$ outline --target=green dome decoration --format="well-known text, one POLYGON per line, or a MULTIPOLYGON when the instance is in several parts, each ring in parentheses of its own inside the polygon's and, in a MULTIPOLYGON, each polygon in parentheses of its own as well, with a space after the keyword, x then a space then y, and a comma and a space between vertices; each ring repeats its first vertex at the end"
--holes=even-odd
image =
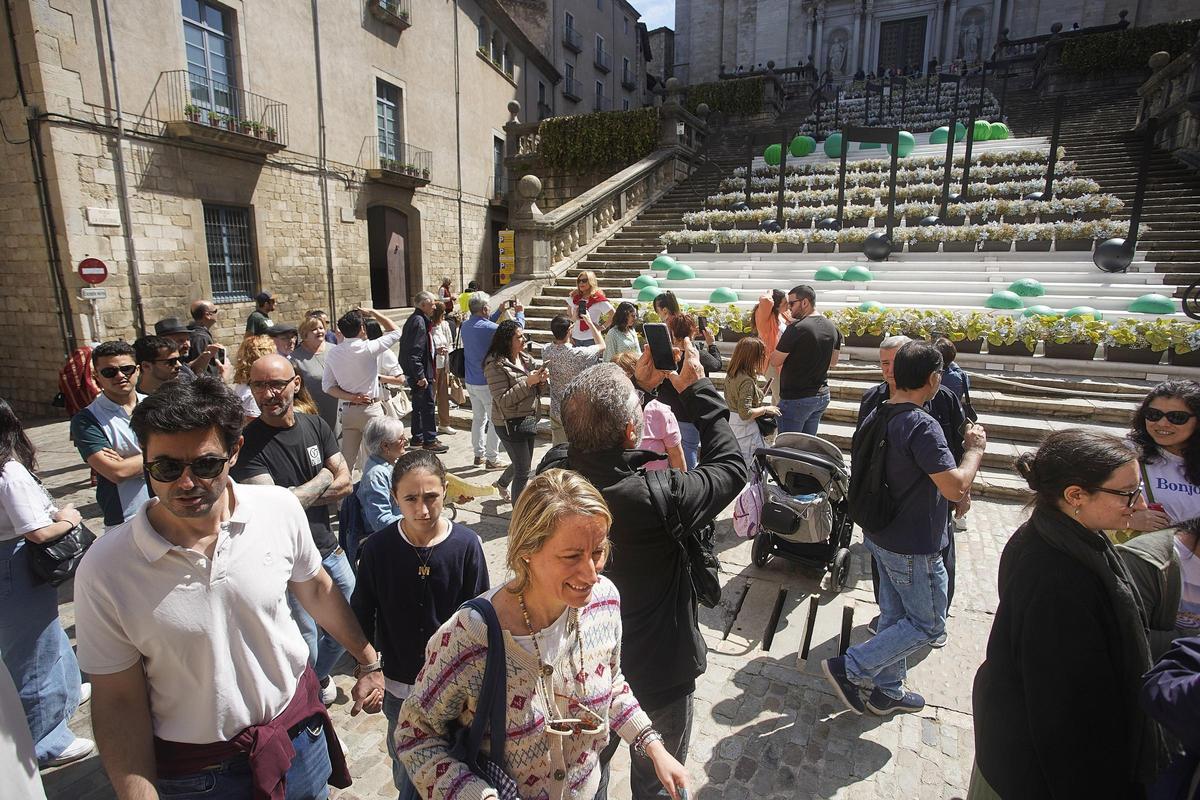
POLYGON ((648 286, 652 286, 657 287, 657 279, 654 275, 643 274, 645 275, 640 275, 632 281, 632 288, 637 289, 641 289, 648 286))
POLYGON ((1011 137, 1011 132, 1008 126, 1002 122, 994 122, 990 124, 990 140, 1004 140, 1011 137))
POLYGON ((736 303, 739 299, 738 293, 733 289, 725 287, 718 287, 712 291, 709 297, 709 303, 718 304, 736 303))
POLYGON ((843 280, 854 282, 868 282, 873 280, 873 274, 867 267, 860 265, 853 265, 843 273, 843 280))
POLYGON ((1066 311, 1064 315, 1068 318, 1079 316, 1089 316, 1096 320, 1102 320, 1103 316, 1100 312, 1093 308, 1088 306, 1076 306, 1066 311))
POLYGON ((644 286, 640 291, 637 298, 639 302, 652 302, 662 291, 658 286, 644 286))
POLYGON ((1001 290, 993 293, 985 302, 985 307, 991 309, 1000 309, 1007 310, 1020 309, 1023 307, 1023 303, 1019 295, 1011 291, 1005 290, 1001 290))
POLYGON ((948 126, 941 126, 932 131, 929 138, 929 144, 946 144, 949 136, 949 130, 948 126))
POLYGON ((813 137, 805 135, 800 135, 793 138, 790 144, 789 150, 791 155, 798 158, 806 156, 816 151, 816 142, 813 137))
POLYGON ((858 307, 858 310, 863 312, 876 311, 881 312, 887 310, 885 306, 877 301, 873 300, 862 301, 858 307))
POLYGON ((965 140, 966 134, 966 126, 960 121, 956 122, 955 131, 955 141, 958 142, 965 140))
POLYGON ((1039 297, 1045 295, 1045 289, 1039 281, 1031 278, 1023 278, 1012 282, 1008 288, 1010 291, 1021 297, 1039 297))
MULTIPOLYGON (((916 144, 915 138, 912 133, 903 130, 899 132, 898 157, 903 158, 909 156, 912 152, 916 144)), ((891 151, 890 145, 887 149, 890 155, 891 151)))
POLYGON ((974 141, 986 141, 990 139, 991 130, 990 125, 986 120, 976 120, 973 129, 973 137, 974 141))
POLYGON ((858 145, 860 150, 869 150, 880 149, 881 147, 880 143, 868 142, 862 142, 858 145))
POLYGON ((668 280, 689 280, 695 278, 695 272, 689 265, 678 263, 670 268, 666 276, 668 280))
POLYGON ((823 146, 823 150, 826 156, 830 158, 840 158, 842 142, 842 133, 831 133, 825 141, 823 146))
POLYGON ((780 144, 772 144, 767 147, 764 152, 764 159, 767 164, 773 166, 780 165, 782 152, 780 144))
POLYGON ((1152 314, 1173 314, 1177 309, 1174 300, 1161 294, 1149 293, 1138 297, 1128 306, 1128 311, 1152 314))
POLYGON ((652 269, 665 271, 670 269, 678 263, 676 259, 672 256, 663 254, 656 257, 651 264, 652 269))
POLYGON ((843 272, 835 266, 829 265, 818 267, 813 278, 818 281, 838 281, 843 279, 843 272))
POLYGON ((1045 305, 1034 305, 1025 309, 1023 316, 1028 317, 1034 316, 1056 318, 1062 316, 1061 313, 1045 305))

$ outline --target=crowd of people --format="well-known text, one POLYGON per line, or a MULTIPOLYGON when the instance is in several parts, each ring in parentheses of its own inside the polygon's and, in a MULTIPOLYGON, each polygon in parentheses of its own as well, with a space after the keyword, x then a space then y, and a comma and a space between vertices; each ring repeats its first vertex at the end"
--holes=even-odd
MULTIPOLYGON (((27 757, 43 768, 87 757, 96 746, 117 796, 321 798, 352 781, 327 707, 338 699, 337 666, 353 662, 352 714, 383 713, 395 791, 405 797, 607 797, 610 761, 623 744, 630 746, 632 797, 686 796, 696 683, 707 667, 693 544, 755 479, 755 452, 783 434, 819 435, 844 341, 806 284, 764 295, 754 310, 754 328, 725 361, 708 324, 663 291, 652 308, 671 333, 675 369, 660 369, 638 335, 638 307, 607 300, 593 273, 585 272, 549 325, 552 341, 534 354, 522 305, 477 290, 421 292, 402 327, 375 310, 352 308, 336 320, 315 309, 294 326, 274 320, 276 298, 262 292, 236 346, 217 343, 218 304, 197 300, 190 325, 168 317, 135 342, 102 342, 87 353, 97 394, 71 417, 71 439, 91 472, 105 528, 74 572, 77 656, 59 622, 56 590, 33 571, 40 547, 78 529, 80 511, 54 503, 38 478, 37 453, 9 405, 0 399, 0 595, 0 651, 8 672, 28 723, 27 757), (452 476, 443 462, 451 390, 470 408, 473 467, 500 472, 494 490, 510 505, 504 577, 490 575, 479 534, 446 514, 452 476), (90 698, 95 742, 74 735, 66 723, 90 698), (545 395, 551 449, 535 464, 545 395), (484 736, 500 713, 508 735, 484 736), (709 376, 725 371, 723 396, 709 376)), ((1200 761, 1200 476, 1200 383, 1173 380, 1147 393, 1125 438, 1083 429, 1058 430, 1016 464, 1034 496, 1030 518, 1007 540, 999 567, 1000 600, 974 689, 976 752, 970 797, 1113 796, 1189 797, 1200 761)), ((860 398, 853 469, 868 474, 873 457, 890 506, 885 524, 861 526, 879 613, 868 625, 871 637, 821 664, 831 690, 850 713, 886 716, 923 710, 926 700, 905 685, 909 657, 945 645, 955 580, 955 533, 963 528, 987 442, 952 342, 889 337, 878 348, 883 380, 860 398), (887 445, 858 456, 862 441, 887 445)))

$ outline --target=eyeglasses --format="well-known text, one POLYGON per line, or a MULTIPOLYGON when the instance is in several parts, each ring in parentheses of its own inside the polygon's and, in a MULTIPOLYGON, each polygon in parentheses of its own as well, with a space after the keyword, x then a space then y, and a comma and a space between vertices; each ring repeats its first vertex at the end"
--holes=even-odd
POLYGON ((180 356, 174 356, 169 358, 159 359, 153 359, 151 363, 164 363, 168 364, 172 366, 176 366, 180 364, 181 360, 180 356))
POLYGON ((176 481, 183 475, 185 469, 190 468, 194 478, 205 480, 213 479, 219 475, 229 461, 229 457, 213 456, 204 456, 190 462, 186 462, 168 458, 161 458, 146 464, 146 469, 153 479, 160 482, 168 483, 176 481))
POLYGON ((1178 410, 1168 411, 1165 412, 1159 409, 1149 407, 1144 410, 1144 418, 1150 422, 1157 422, 1161 420, 1165 417, 1170 424, 1175 425, 1182 425, 1186 424, 1188 420, 1196 416, 1190 412, 1178 410))
POLYGON ((106 379, 113 379, 117 376, 118 372, 126 377, 131 377, 138 369, 137 365, 128 364, 130 365, 110 366, 99 370, 99 374, 106 379))
POLYGON ((1107 488, 1103 487, 1097 487, 1096 491, 1098 491, 1126 498, 1126 507, 1131 508, 1142 494, 1144 490, 1144 486, 1140 484, 1135 489, 1127 491, 1107 488))
POLYGON ((547 731, 552 734, 560 736, 578 735, 582 734, 595 735, 602 733, 606 726, 605 721, 577 700, 574 703, 585 716, 591 716, 588 720, 573 718, 554 719, 547 721, 547 731))
POLYGON ((294 378, 286 380, 250 381, 248 385, 252 391, 260 391, 274 393, 281 392, 296 379, 294 378))

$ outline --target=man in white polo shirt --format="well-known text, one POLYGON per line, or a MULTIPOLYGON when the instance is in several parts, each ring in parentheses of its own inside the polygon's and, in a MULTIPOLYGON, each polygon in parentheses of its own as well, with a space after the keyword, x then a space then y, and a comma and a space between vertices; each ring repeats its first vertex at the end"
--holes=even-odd
MULTIPOLYGON (((219 380, 203 375, 191 383, 173 383, 139 405, 132 418, 155 496, 128 522, 113 528, 93 545, 81 565, 75 581, 76 621, 80 666, 93 680, 93 727, 104 765, 120 800, 138 800, 199 786, 215 797, 250 796, 251 786, 277 788, 286 780, 287 798, 327 798, 327 784, 349 786, 345 761, 320 696, 307 647, 289 612, 288 592, 358 660, 360 676, 379 669, 379 660, 343 597, 323 568, 299 500, 285 487, 237 486, 227 475, 241 445, 242 404, 219 380)), ((355 709, 378 710, 383 697, 360 681, 354 688, 355 709)))

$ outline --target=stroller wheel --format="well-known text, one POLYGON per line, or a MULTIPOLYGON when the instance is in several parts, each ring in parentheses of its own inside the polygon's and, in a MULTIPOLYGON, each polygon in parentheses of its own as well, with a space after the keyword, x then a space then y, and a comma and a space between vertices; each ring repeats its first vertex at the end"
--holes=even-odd
POLYGON ((830 568, 831 582, 834 589, 839 592, 844 590, 848 582, 850 568, 851 554, 849 550, 845 548, 839 548, 836 553, 830 568))
POLYGON ((771 534, 765 531, 760 530, 754 539, 752 547, 752 558, 754 565, 761 568, 765 566, 769 560, 771 548, 771 534))

